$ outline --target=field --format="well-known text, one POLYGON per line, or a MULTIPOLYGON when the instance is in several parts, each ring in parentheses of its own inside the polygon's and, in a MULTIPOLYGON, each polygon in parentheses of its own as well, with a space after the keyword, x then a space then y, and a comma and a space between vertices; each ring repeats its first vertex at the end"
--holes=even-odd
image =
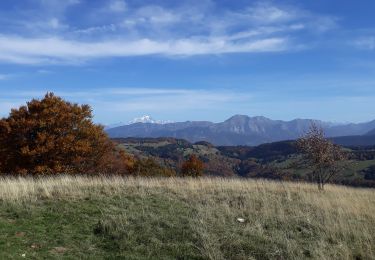
POLYGON ((169 178, 161 179, 125 178, 93 178, 65 176, 45 179, 17 178, 0 180, 0 259, 114 259, 278 259, 375 259, 375 189, 360 189, 329 185, 320 193, 313 184, 278 182, 255 180, 208 178, 196 179, 169 178))

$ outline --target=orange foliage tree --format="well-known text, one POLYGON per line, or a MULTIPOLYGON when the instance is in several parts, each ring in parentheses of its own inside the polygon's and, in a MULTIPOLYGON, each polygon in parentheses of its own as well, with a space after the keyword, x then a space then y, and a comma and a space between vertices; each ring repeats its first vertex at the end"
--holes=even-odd
POLYGON ((95 125, 92 121, 92 112, 90 106, 74 104, 66 101, 52 93, 47 93, 43 99, 39 100, 34 99, 18 109, 12 109, 9 116, 0 120, 0 172, 12 174, 46 174, 69 173, 116 173, 125 172, 133 163, 131 158, 122 153, 118 152, 103 130, 103 126, 95 125))
POLYGON ((194 154, 190 156, 189 159, 184 162, 183 163, 181 167, 181 175, 184 176, 195 177, 199 177, 203 175, 204 165, 204 163, 194 154))

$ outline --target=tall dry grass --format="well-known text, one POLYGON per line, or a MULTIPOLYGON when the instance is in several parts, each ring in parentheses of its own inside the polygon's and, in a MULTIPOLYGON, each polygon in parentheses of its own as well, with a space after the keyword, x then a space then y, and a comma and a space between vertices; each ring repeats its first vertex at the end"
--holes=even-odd
MULTIPOLYGON (((204 257, 208 259, 283 259, 287 258, 296 259, 304 258, 327 259, 375 259, 375 190, 328 185, 324 191, 319 191, 314 184, 279 182, 255 180, 208 178, 195 179, 183 178, 147 179, 143 178, 101 177, 96 178, 63 176, 61 177, 35 179, 29 178, 0 178, 0 200, 4 203, 18 204, 31 203, 46 199, 61 199, 78 200, 88 197, 113 196, 123 197, 138 195, 146 203, 151 198, 162 197, 177 201, 194 212, 189 223, 191 230, 199 236, 201 242, 197 246, 204 257), (243 218, 245 223, 238 223, 237 218, 243 218)), ((111 228, 119 232, 126 227, 132 212, 116 216, 116 223, 111 223, 111 228)), ((171 207, 169 214, 178 216, 171 207)), ((103 225, 107 225, 105 219, 103 225)))

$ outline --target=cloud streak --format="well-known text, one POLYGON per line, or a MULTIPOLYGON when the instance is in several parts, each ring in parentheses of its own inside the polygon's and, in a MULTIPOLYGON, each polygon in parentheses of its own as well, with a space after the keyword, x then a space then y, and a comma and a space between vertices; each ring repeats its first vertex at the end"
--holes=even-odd
POLYGON ((9 75, 4 74, 0 74, 0 80, 5 80, 9 78, 9 75))
POLYGON ((375 36, 366 36, 368 37, 363 37, 356 40, 354 43, 355 46, 361 49, 368 50, 372 51, 375 50, 375 36))
POLYGON ((93 43, 89 42, 69 41, 58 38, 47 38, 33 39, 14 37, 0 36, 0 60, 8 62, 30 64, 70 62, 81 62, 86 60, 95 58, 120 57, 150 55, 179 56, 205 55, 210 54, 240 53, 273 52, 282 51, 288 49, 288 38, 270 38, 255 40, 247 40, 239 42, 225 37, 206 38, 180 39, 165 41, 159 41, 148 39, 143 39, 130 41, 122 40, 97 42, 93 43))
MULTIPOLYGON (((55 91, 55 94, 73 102, 77 102, 83 104, 88 104, 92 106, 94 111, 96 121, 106 123, 108 122, 108 113, 115 115, 119 119, 124 119, 129 120, 133 117, 146 113, 158 114, 171 112, 184 114, 189 111, 198 110, 214 111, 221 108, 229 105, 246 103, 252 100, 252 95, 248 93, 244 94, 233 90, 217 89, 214 91, 207 89, 195 89, 197 90, 175 88, 171 89, 165 88, 101 88, 88 91, 55 91), (130 118, 123 118, 125 113, 130 118)), ((8 91, 8 93, 0 98, 0 116, 6 116, 10 109, 24 104, 33 98, 42 98, 47 91, 40 89, 41 90, 21 91, 8 91)))
MULTIPOLYGON (((242 113, 252 115, 262 115, 277 119, 312 118, 340 121, 365 121, 372 118, 374 94, 349 96, 337 95, 322 98, 314 96, 296 99, 295 97, 280 94, 277 99, 268 99, 272 93, 266 92, 258 92, 218 89, 213 90, 207 89, 199 89, 195 90, 175 88, 171 89, 165 88, 100 88, 87 91, 55 91, 56 94, 70 101, 82 104, 88 104, 92 106, 96 122, 107 123, 113 123, 117 121, 126 121, 143 114, 148 114, 173 120, 187 120, 186 115, 197 110, 199 119, 220 120, 237 113, 242 113), (347 110, 347 104, 364 107, 364 111, 359 117, 357 111, 347 110), (333 114, 327 115, 328 110, 332 111, 332 107, 336 108, 333 114), (304 110, 296 110, 295 107, 303 107, 304 110), (285 118, 285 111, 289 113, 285 118)), ((30 99, 43 97, 46 91, 42 90, 22 91, 7 91, 6 95, 0 96, 0 116, 6 116, 10 109, 24 104, 30 99)), ((195 120, 198 118, 189 118, 195 120)))
MULTIPOLYGON (((12 34, 0 34, 0 62, 7 63, 30 64, 81 64, 93 59, 151 55, 159 55, 167 57, 243 53, 278 52, 297 50, 305 44, 298 42, 298 33, 327 30, 335 24, 333 17, 316 15, 307 11, 288 6, 279 6, 274 4, 259 2, 239 10, 219 9, 216 3, 209 1, 203 1, 199 5, 189 6, 185 3, 171 7, 156 5, 150 5, 132 6, 121 0, 108 1, 100 10, 90 10, 89 14, 83 14, 84 21, 90 21, 92 15, 96 14, 92 26, 83 26, 64 16, 65 12, 77 6, 83 7, 84 2, 72 0, 66 2, 40 0, 42 8, 51 7, 56 12, 49 12, 45 20, 31 18, 30 22, 16 21, 25 27, 12 34)), ((82 24, 91 24, 86 22, 82 24)))
POLYGON ((122 12, 126 11, 127 7, 126 2, 122 0, 112 0, 109 5, 110 12, 111 11, 116 13, 117 12, 122 12))

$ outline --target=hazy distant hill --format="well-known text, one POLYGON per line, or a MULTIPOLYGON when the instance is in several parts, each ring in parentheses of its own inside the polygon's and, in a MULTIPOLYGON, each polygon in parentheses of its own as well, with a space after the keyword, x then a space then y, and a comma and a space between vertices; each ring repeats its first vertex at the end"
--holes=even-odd
POLYGON ((359 135, 363 135, 375 128, 375 120, 367 123, 363 123, 355 124, 351 123, 347 124, 336 124, 308 119, 297 119, 290 121, 272 120, 261 116, 253 117, 242 115, 236 115, 223 122, 219 123, 214 123, 206 121, 192 121, 163 124, 145 123, 138 123, 112 128, 106 130, 110 137, 115 138, 138 137, 170 137, 186 139, 191 142, 203 141, 207 141, 216 145, 256 145, 265 143, 296 139, 307 131, 312 122, 315 122, 323 127, 329 137, 359 135))
POLYGON ((374 146, 375 144, 375 135, 357 135, 355 136, 349 136, 333 137, 332 140, 335 143, 344 146, 374 146))
POLYGON ((364 135, 368 133, 370 131, 375 129, 375 120, 372 121, 364 123, 360 123, 356 124, 352 123, 339 125, 330 127, 331 128, 326 129, 326 132, 328 136, 343 136, 360 135, 364 135))
POLYGON ((375 136, 375 129, 372 130, 365 134, 368 136, 375 136))

